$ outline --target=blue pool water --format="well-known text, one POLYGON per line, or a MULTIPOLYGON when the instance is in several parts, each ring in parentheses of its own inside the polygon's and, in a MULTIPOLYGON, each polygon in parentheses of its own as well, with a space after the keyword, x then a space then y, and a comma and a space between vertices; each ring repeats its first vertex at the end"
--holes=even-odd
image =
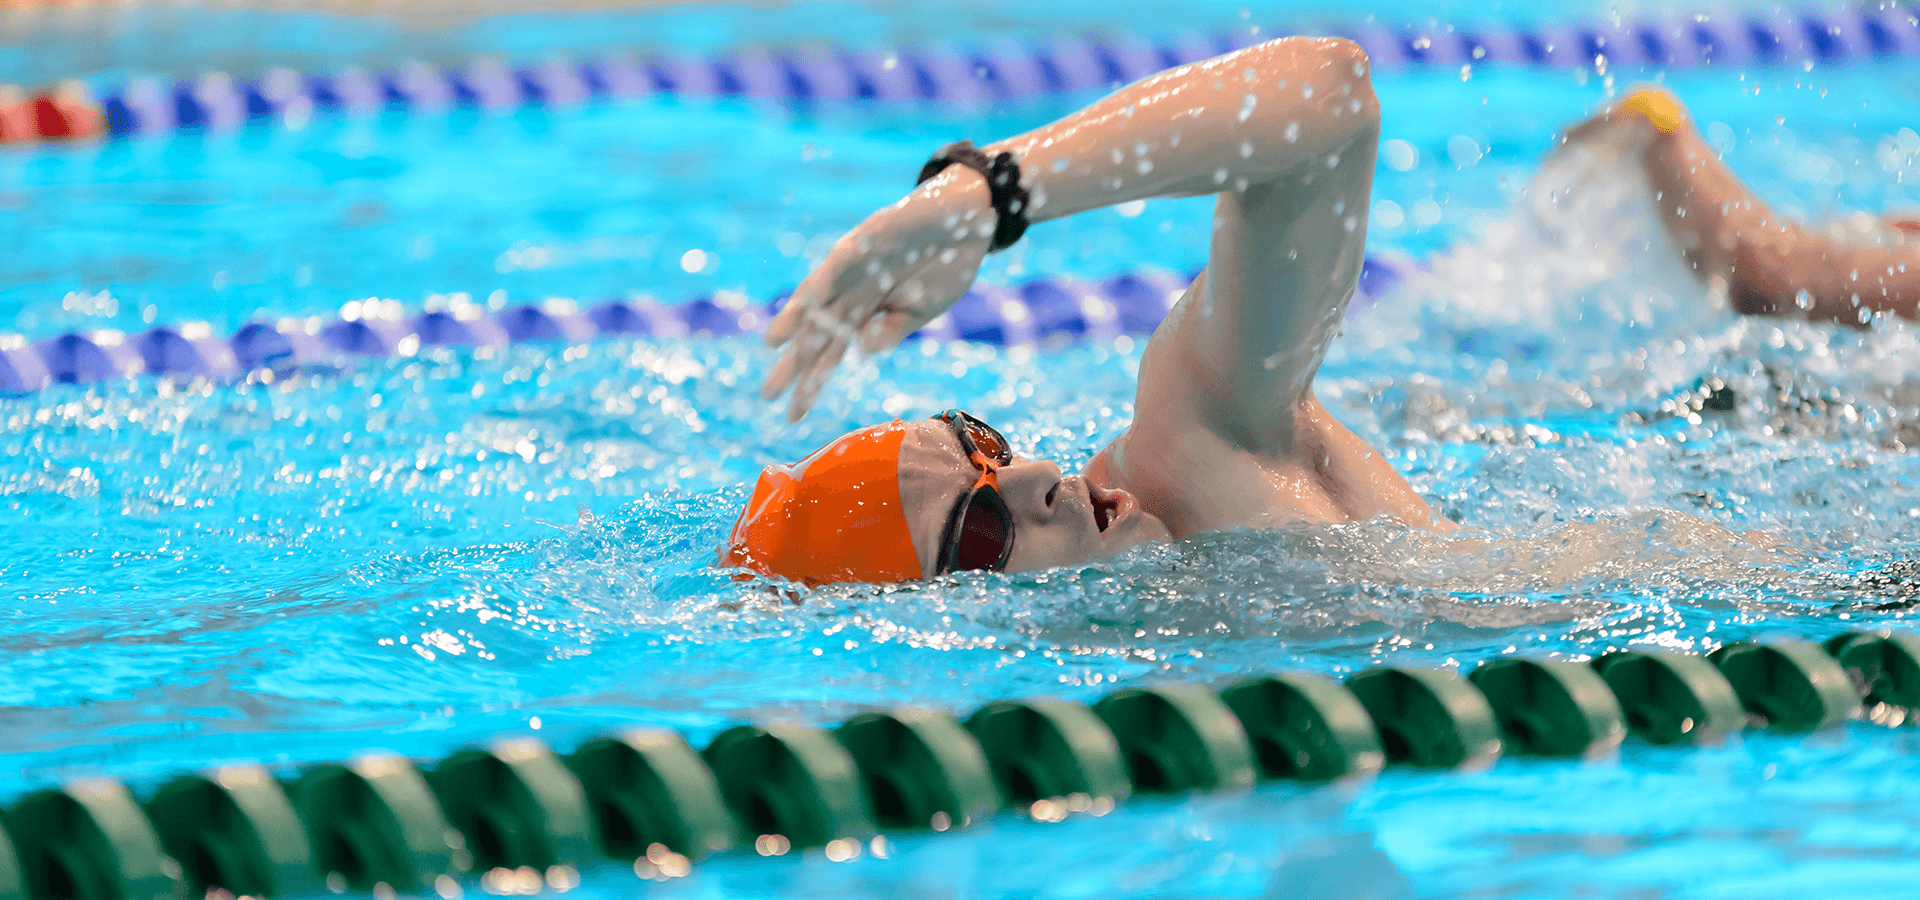
MULTIPOLYGON (((134 380, 0 400, 0 594, 13 602, 0 624, 0 795, 89 773, 149 784, 166 773, 232 759, 291 765, 379 748, 426 759, 498 733, 534 733, 561 748, 623 725, 679 727, 697 742, 738 720, 832 722, 873 706, 930 705, 963 713, 991 698, 1052 694, 1089 701, 1119 686, 1293 669, 1336 675, 1379 663, 1456 666, 1503 654, 1584 656, 1627 645, 1703 650, 1740 638, 1823 637, 1851 627, 1902 627, 1919 592, 1919 343, 1897 322, 1862 331, 1745 319, 1716 310, 1660 251, 1631 192, 1576 158, 1539 170, 1551 133, 1604 96, 1597 74, 1489 72, 1378 76, 1387 138, 1408 145, 1382 157, 1370 235, 1375 250, 1429 259, 1433 273, 1356 315, 1322 371, 1319 396, 1465 530, 1445 538, 1378 523, 1209 535, 1076 569, 817 591, 797 606, 760 597, 707 566, 753 474, 859 424, 963 404, 1014 435, 1020 452, 1076 465, 1127 425, 1138 344, 1088 344, 1047 351, 929 344, 847 367, 831 399, 794 427, 752 397, 770 358, 751 340, 607 341, 575 349, 433 350, 261 386, 134 380), (1589 185, 1580 209, 1543 208, 1543 194, 1579 179, 1589 185), (1735 389, 1732 411, 1696 411, 1706 378, 1735 389)), ((930 146, 1017 131, 1070 110, 1083 96, 990 111, 647 101, 520 115, 315 120, 302 129, 0 153, 0 234, 21 251, 0 261, 0 330, 31 334, 204 318, 223 331, 254 315, 318 315, 370 296, 416 305, 451 291, 519 301, 644 293, 668 300, 727 289, 762 298, 795 282, 828 240, 898 193, 930 146)), ((1479 775, 1390 772, 1371 785, 1148 801, 1055 825, 1003 818, 966 833, 897 840, 886 859, 723 857, 645 893, 675 896, 1737 897, 1908 896, 1920 837, 1920 782, 1912 732, 1862 724, 1812 739, 1761 735, 1706 753, 1626 747, 1618 761, 1584 765, 1507 760, 1479 775)), ((1920 207, 1911 65, 1669 76, 1710 136, 1771 202, 1799 216, 1920 207)), ((1044 225, 987 269, 990 281, 1199 266, 1208 206, 1181 200, 1044 225)), ((580 891, 612 897, 641 893, 630 871, 590 870, 580 891)))

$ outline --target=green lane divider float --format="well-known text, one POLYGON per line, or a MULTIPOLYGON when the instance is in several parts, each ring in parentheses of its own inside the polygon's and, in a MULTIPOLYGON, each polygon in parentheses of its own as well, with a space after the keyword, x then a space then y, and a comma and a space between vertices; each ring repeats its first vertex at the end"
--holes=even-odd
POLYGON ((1732 686, 1713 664, 1702 657, 1659 652, 1621 651, 1601 655, 1591 664, 1611 689, 1622 708, 1630 732, 1639 739, 1658 745, 1684 744, 1701 746, 1716 744, 1745 725, 1746 714, 1732 686))
POLYGON ((1594 758, 1614 751, 1627 734, 1622 707, 1603 679, 1589 667, 1571 662, 1502 658, 1485 663, 1469 675, 1469 681, 1483 693, 1493 711, 1505 747, 1517 753, 1542 756, 1594 758))
POLYGON ((1468 682, 1449 671, 1382 667, 1360 672, 1345 682, 1373 719, 1389 761, 1434 768, 1479 767, 1495 761, 1502 749, 1493 711, 1486 698, 1468 682))
POLYGON ((1501 657, 1461 677, 1449 671, 1382 667, 1354 674, 1343 685, 1306 675, 1251 676, 1216 693, 1193 685, 1122 689, 1089 706, 1053 699, 989 703, 961 723, 942 711, 899 710, 858 715, 831 731, 796 725, 746 725, 726 730, 698 753, 674 732, 642 730, 588 741, 567 758, 524 737, 460 751, 422 773, 412 760, 384 755, 312 766, 285 783, 259 766, 235 766, 171 779, 142 804, 118 781, 87 780, 21 797, 0 821, 0 900, 172 900, 213 895, 280 897, 344 890, 457 896, 460 877, 541 869, 549 882, 599 855, 632 864, 637 875, 668 878, 687 873, 692 862, 747 840, 764 856, 819 847, 830 860, 852 859, 875 832, 963 828, 1007 807, 1048 822, 1079 811, 1099 815, 1133 794, 1245 788, 1257 779, 1317 782, 1371 775, 1388 762, 1442 769, 1490 764, 1503 752, 1573 758, 1606 756, 1628 735, 1657 745, 1709 745, 1752 723, 1785 732, 1831 727, 1861 714, 1881 724, 1898 724, 1920 705, 1920 639, 1855 631, 1820 644, 1727 644, 1708 657, 1619 650, 1585 664, 1501 657))
POLYGON ((737 838, 737 827, 710 769, 678 733, 661 730, 637 730, 615 737, 590 740, 567 760, 589 800, 599 851, 609 857, 629 863, 646 855, 654 844, 693 860, 732 848, 737 838))
POLYGON ((464 750, 451 756, 428 773, 428 781, 449 822, 462 833, 476 869, 532 867, 543 871, 555 865, 578 865, 592 857, 590 821, 582 785, 551 750, 534 739, 502 741, 489 748, 464 750))
POLYGON ((1824 646, 1848 674, 1863 704, 1869 707, 1881 704, 1904 711, 1920 706, 1920 639, 1905 635, 1885 635, 1862 632, 1850 632, 1828 640, 1824 646))
MULTIPOLYGON (((703 753, 716 777, 723 797, 749 834, 780 838, 787 843, 770 845, 783 854, 789 846, 797 848, 823 846, 835 840, 866 840, 875 830, 870 820, 861 776, 849 752, 825 730, 795 725, 743 726, 724 731, 703 753)), ((769 845, 756 840, 756 847, 766 853, 769 845)))
POLYGON ((1744 708, 1771 729, 1793 732, 1803 732, 1839 724, 1858 708, 1860 700, 1840 664, 1816 644, 1793 641, 1764 645, 1745 641, 1723 645, 1708 657, 1728 679, 1744 708))
POLYGON ((424 779, 411 761, 395 756, 368 756, 343 764, 323 764, 306 770, 292 789, 297 807, 307 828, 316 868, 326 874, 329 888, 343 887, 366 893, 381 885, 400 893, 421 893, 434 887, 439 876, 465 873, 473 862, 460 833, 453 829, 424 779))
POLYGON ((876 824, 887 829, 930 828, 937 831, 966 827, 1000 810, 1003 802, 980 744, 950 714, 928 710, 903 710, 859 715, 840 726, 835 735, 851 756, 863 776, 876 824))
POLYGON ((29 896, 49 900, 168 900, 183 892, 180 865, 165 854, 151 824, 128 789, 117 781, 85 780, 56 789, 26 795, 7 814, 29 896))
POLYGON ((1288 779, 1315 782, 1375 774, 1384 764, 1385 756, 1373 720, 1350 690, 1325 679, 1304 674, 1248 677, 1221 691, 1221 698, 1241 722, 1247 734, 1263 779, 1288 779))
POLYGON ((146 812, 159 836, 164 851, 182 866, 188 897, 205 897, 209 889, 217 886, 237 896, 265 897, 320 892, 325 885, 315 874, 306 832, 283 788, 263 766, 243 765, 175 778, 158 789, 146 804, 146 812))
POLYGON ((1029 808, 1035 803, 1080 795, 1092 801, 1120 802, 1133 792, 1119 745, 1109 728, 1085 706, 1062 700, 1038 699, 1021 702, 1001 701, 988 704, 965 721, 967 729, 978 740, 1004 796, 1014 808, 1029 808))
POLYGON ((0 827, 0 900, 27 900, 27 891, 24 875, 14 843, 4 827, 0 827))
POLYGON ((1135 789, 1148 792, 1174 793, 1251 787, 1255 779, 1255 769, 1247 734, 1237 717, 1215 694, 1199 686, 1178 685, 1155 688, 1126 688, 1104 698, 1092 708, 1116 737, 1135 789))

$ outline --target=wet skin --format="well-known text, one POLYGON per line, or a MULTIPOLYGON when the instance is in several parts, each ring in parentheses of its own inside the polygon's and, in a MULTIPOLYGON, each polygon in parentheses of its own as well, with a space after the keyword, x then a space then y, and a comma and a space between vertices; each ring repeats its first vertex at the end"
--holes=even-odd
MULTIPOLYGON (((1077 563, 1111 555, 1143 542, 1170 539, 1170 533, 1162 521, 1145 511, 1135 496, 1126 490, 1103 486, 1085 475, 1067 475, 1053 462, 1018 459, 996 471, 1001 495, 1013 516, 1016 539, 1007 570, 1030 570, 1077 563)), ((910 422, 900 455, 899 468, 902 507, 908 517, 909 531, 925 577, 934 576, 941 555, 939 543, 954 510, 979 478, 979 469, 968 459, 949 427, 939 421, 910 422)))
MULTIPOLYGON (((983 148, 987 153, 1010 152, 1018 160, 1034 223, 1150 196, 1215 196, 1208 266, 1154 333, 1142 358, 1134 419, 1127 432, 1098 454, 1084 476, 1063 476, 1053 464, 1019 460, 999 472, 1002 493, 1014 513, 1016 536, 1009 569, 1081 563, 1143 542, 1226 528, 1393 517, 1416 525, 1433 525, 1426 505, 1380 454, 1329 416, 1312 395, 1312 383, 1330 341, 1337 335, 1361 268, 1380 118, 1365 53, 1345 40, 1288 38, 1151 76, 1052 124, 983 148)), ((768 342, 784 350, 761 391, 769 399, 791 389, 790 419, 803 416, 850 345, 881 353, 953 305, 973 281, 996 221, 985 180, 956 165, 870 217, 838 241, 768 330, 768 342)), ((939 542, 955 503, 978 477, 942 425, 916 423, 898 465, 902 504, 923 572, 932 573, 939 542)))

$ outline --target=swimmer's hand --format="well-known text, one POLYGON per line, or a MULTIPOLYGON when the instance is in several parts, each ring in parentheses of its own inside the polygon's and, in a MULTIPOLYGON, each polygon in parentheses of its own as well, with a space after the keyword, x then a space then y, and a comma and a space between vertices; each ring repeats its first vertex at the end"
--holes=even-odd
POLYGON ((1642 154, 1653 142, 1690 128, 1690 119, 1675 95, 1666 89, 1650 85, 1641 85, 1634 88, 1622 99, 1607 106, 1586 120, 1568 129, 1560 146, 1550 155, 1558 155, 1572 147, 1585 146, 1602 148, 1614 154, 1642 154))
POLYGON ((984 178, 970 169, 953 165, 894 204, 877 211, 835 243, 824 261, 804 279, 767 331, 767 344, 784 350, 760 389, 763 399, 772 399, 793 388, 787 419, 796 422, 809 410, 823 386, 854 340, 867 353, 884 352, 950 308, 969 288, 989 247, 996 220, 984 178))

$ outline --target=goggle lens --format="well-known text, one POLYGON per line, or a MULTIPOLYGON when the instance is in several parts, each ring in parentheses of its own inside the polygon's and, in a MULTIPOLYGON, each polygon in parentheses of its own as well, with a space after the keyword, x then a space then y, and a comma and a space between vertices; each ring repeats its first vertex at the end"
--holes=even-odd
POLYGON ((1012 460, 1012 453, 1007 441, 1000 433, 985 424, 968 416, 963 421, 966 434, 978 451, 999 465, 1009 465, 1012 460))
MULTIPOLYGON (((943 542, 941 573, 979 569, 998 570, 1003 568, 1011 554, 1014 537, 1013 516, 999 493, 991 469, 974 460, 982 469, 981 483, 966 496, 949 521, 943 542)), ((1010 465, 1013 458, 1009 443, 999 432, 963 411, 950 410, 935 417, 949 425, 968 453, 983 457, 996 466, 1010 465)))
POLYGON ((1010 554, 1011 515, 997 491, 984 489, 974 491, 968 498, 961 522, 949 552, 947 571, 958 571, 1001 568, 1010 554))

